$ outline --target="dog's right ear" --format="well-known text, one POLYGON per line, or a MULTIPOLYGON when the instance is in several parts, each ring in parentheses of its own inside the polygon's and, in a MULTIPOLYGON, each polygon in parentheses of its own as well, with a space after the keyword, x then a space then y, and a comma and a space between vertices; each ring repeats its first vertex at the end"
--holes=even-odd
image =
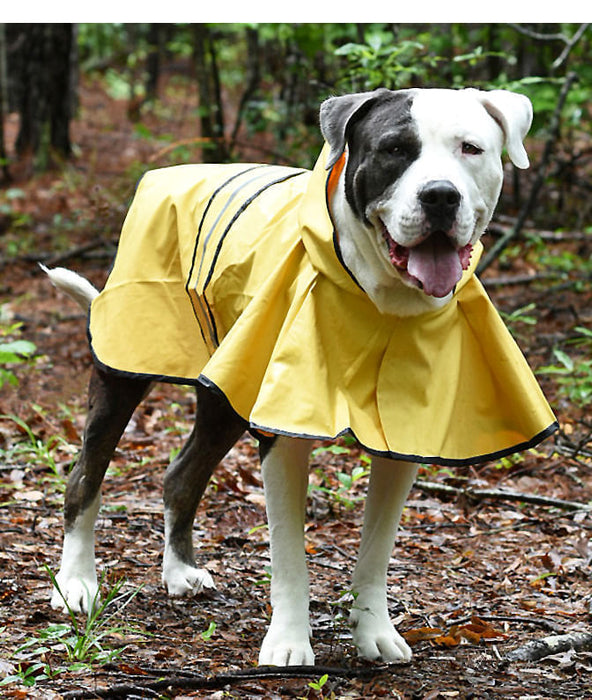
POLYGON ((320 109, 320 126, 323 137, 330 147, 330 151, 326 165, 326 169, 330 169, 337 161, 344 151, 346 140, 346 130, 352 119, 365 111, 363 107, 367 107, 382 95, 390 93, 388 89, 380 88, 371 92, 355 93, 342 96, 329 98, 322 103, 320 109))

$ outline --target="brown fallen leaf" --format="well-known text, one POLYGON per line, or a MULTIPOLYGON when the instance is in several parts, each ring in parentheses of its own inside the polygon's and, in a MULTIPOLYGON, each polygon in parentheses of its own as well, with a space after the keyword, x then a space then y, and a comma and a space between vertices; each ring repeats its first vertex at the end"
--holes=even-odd
POLYGON ((461 627, 461 629, 471 633, 477 634, 483 639, 506 638, 508 637, 508 635, 494 628, 490 623, 475 616, 473 616, 470 623, 461 627))
POLYGON ((78 431, 72 420, 68 418, 63 419, 61 424, 66 438, 69 442, 79 442, 80 438, 78 431))
POLYGON ((429 641, 437 638, 443 634, 443 630, 437 628, 423 627, 421 628, 416 628, 403 632, 402 635, 407 642, 407 643, 412 645, 422 641, 429 641))
POLYGON ((438 645, 452 647, 459 645, 463 640, 471 644, 478 644, 484 639, 507 638, 506 634, 496 629, 489 623, 473 615, 469 623, 451 626, 447 633, 438 628, 424 627, 409 630, 403 633, 405 639, 409 644, 413 644, 423 641, 432 641, 438 645))
POLYGON ((433 640, 435 644, 442 646, 451 647, 457 646, 461 640, 460 636, 455 633, 448 633, 450 634, 438 636, 433 640))

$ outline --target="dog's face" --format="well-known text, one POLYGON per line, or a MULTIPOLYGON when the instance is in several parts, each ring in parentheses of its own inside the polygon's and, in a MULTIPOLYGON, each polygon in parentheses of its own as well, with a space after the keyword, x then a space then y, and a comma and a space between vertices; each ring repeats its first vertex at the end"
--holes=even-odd
POLYGON ((472 248, 490 221, 502 184, 501 152, 504 143, 513 162, 520 167, 528 167, 528 160, 521 142, 533 118, 530 102, 523 96, 503 91, 484 92, 471 90, 433 90, 380 91, 329 99, 321 106, 321 128, 330 148, 328 168, 345 152, 347 160, 339 186, 330 204, 337 230, 343 259, 360 284, 382 311, 403 314, 416 313, 445 304, 470 261, 472 248))

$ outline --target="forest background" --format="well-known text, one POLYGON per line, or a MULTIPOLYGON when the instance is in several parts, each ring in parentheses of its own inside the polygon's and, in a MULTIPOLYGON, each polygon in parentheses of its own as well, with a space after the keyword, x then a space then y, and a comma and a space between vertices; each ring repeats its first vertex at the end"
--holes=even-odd
POLYGON ((0 674, 7 696, 24 697, 106 693, 186 695, 217 688, 240 697, 497 697, 557 697, 582 697, 590 688, 590 566, 592 422, 589 409, 592 392, 592 219, 591 28, 586 24, 253 24, 1 24, 0 29, 0 596, 0 674), (503 87, 529 95, 536 116, 527 143, 532 169, 521 173, 507 164, 504 191, 488 236, 479 274, 539 377, 562 426, 557 436, 537 450, 476 469, 445 471, 426 464, 410 501, 390 577, 393 615, 414 645, 416 659, 409 669, 361 666, 352 656, 341 603, 355 546, 368 460, 353 444, 319 445, 314 458, 306 534, 312 568, 335 598, 313 587, 314 627, 324 672, 302 671, 300 680, 248 674, 268 615, 265 517, 254 443, 246 436, 221 466, 198 513, 199 552, 216 576, 222 590, 212 599, 172 604, 161 600, 157 569, 162 543, 162 515, 159 503, 163 469, 190 426, 194 395, 178 387, 159 387, 132 421, 110 470, 99 537, 107 612, 92 621, 64 620, 47 606, 49 581, 58 564, 64 482, 81 441, 89 359, 84 320, 77 308, 49 289, 36 264, 67 264, 103 286, 135 183, 150 168, 188 162, 258 161, 312 167, 321 146, 317 107, 326 96, 381 87, 503 87), (544 631, 558 633, 569 641, 562 652, 516 666, 507 655, 544 631))

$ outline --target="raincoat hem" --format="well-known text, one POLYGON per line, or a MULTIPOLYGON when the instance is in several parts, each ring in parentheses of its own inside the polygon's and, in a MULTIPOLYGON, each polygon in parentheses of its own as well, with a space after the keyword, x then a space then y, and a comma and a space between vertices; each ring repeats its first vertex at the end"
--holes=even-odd
POLYGON ((392 451, 384 451, 369 447, 356 437, 351 428, 346 428, 335 435, 318 435, 292 432, 271 427, 257 424, 240 415, 233 407, 228 397, 221 388, 205 375, 201 374, 196 378, 179 377, 139 373, 116 369, 102 363, 95 354, 92 348, 92 341, 90 330, 86 329, 94 363, 100 370, 128 379, 155 382, 162 382, 179 385, 196 386, 200 385, 214 392, 219 396, 225 399, 228 405, 237 416, 245 421, 245 429, 250 431, 257 439, 258 435, 265 437, 272 435, 323 441, 334 440, 348 435, 354 438, 363 449, 371 455, 381 456, 397 461, 403 461, 441 466, 457 467, 475 465, 497 460, 510 455, 531 449, 551 435, 558 429, 559 425, 556 420, 529 440, 494 452, 460 459, 399 453, 392 451))
POLYGON ((264 435, 274 434, 280 436, 309 439, 313 440, 330 441, 348 435, 354 438, 361 448, 371 455, 385 457, 393 460, 432 465, 454 467, 470 466, 498 460, 510 455, 531 449, 558 430, 559 425, 556 421, 529 440, 491 453, 465 458, 448 458, 436 456, 426 456, 400 453, 392 451, 384 451, 368 447, 356 437, 355 433, 349 428, 344 429, 334 436, 312 435, 285 431, 249 423, 250 429, 256 433, 259 432, 264 435))

